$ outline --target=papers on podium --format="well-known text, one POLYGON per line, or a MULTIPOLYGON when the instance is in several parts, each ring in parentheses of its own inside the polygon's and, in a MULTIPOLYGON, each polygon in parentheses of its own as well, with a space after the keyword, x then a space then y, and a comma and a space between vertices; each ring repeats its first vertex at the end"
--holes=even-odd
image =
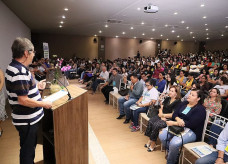
POLYGON ((48 101, 53 102, 59 99, 68 94, 68 92, 64 90, 61 90, 43 99, 43 101, 48 101))

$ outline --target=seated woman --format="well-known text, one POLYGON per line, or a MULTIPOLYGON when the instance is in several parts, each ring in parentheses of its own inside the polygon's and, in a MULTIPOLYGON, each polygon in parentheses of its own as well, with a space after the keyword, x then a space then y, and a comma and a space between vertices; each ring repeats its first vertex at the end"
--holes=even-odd
POLYGON ((208 82, 207 77, 206 75, 203 75, 200 80, 200 88, 203 92, 204 90, 204 93, 208 93, 209 89, 210 91, 210 86, 208 82))
POLYGON ((200 85, 198 83, 194 83, 193 82, 192 87, 187 93, 181 100, 183 103, 183 101, 187 101, 187 99, 190 93, 191 93, 191 90, 199 90, 200 90, 200 85))
POLYGON ((132 122, 130 127, 132 132, 138 131, 140 127, 138 126, 138 122, 139 114, 142 113, 147 113, 147 111, 149 107, 151 104, 155 104, 157 102, 159 94, 157 90, 153 85, 154 81, 153 79, 147 79, 145 83, 146 84, 146 88, 144 90, 142 95, 138 101, 133 105, 129 108, 132 110, 131 114, 132 114, 131 118, 132 122))
POLYGON ((227 98, 228 96, 228 78, 227 78, 224 76, 223 76, 219 79, 218 83, 221 85, 217 85, 213 88, 215 88, 219 89, 221 96, 222 97, 227 98))
POLYGON ((159 77, 156 81, 156 85, 155 86, 160 93, 162 93, 164 89, 166 84, 166 80, 164 78, 165 75, 163 71, 162 73, 159 73, 159 77))
POLYGON ((171 74, 167 74, 166 79, 167 82, 164 89, 162 93, 159 97, 159 102, 163 102, 166 97, 167 97, 171 86, 173 85, 177 85, 177 84, 176 80, 174 76, 171 76, 171 74))
POLYGON ((208 81, 209 83, 214 84, 218 83, 219 77, 219 69, 215 69, 212 75, 210 77, 208 74, 208 81))
POLYGON ((200 141, 202 136, 203 129, 206 116, 206 112, 205 108, 202 104, 204 100, 204 95, 202 91, 198 90, 192 90, 186 102, 182 102, 179 106, 174 112, 172 116, 172 121, 166 121, 167 126, 179 126, 184 127, 185 131, 184 135, 182 135, 182 138, 178 136, 172 134, 168 132, 167 128, 163 129, 161 133, 159 134, 159 138, 162 143, 162 145, 167 147, 168 151, 167 162, 167 164, 174 164, 177 162, 178 158, 179 149, 183 143, 184 144, 191 142, 200 141), (167 145, 166 144, 166 140, 167 142, 168 140, 167 145))
POLYGON ((180 75, 176 77, 177 83, 179 83, 180 86, 184 86, 185 82, 186 84, 187 78, 185 76, 185 71, 181 70, 180 73, 180 75))
POLYGON ((189 73, 188 75, 188 79, 185 84, 184 84, 182 89, 181 92, 182 97, 185 96, 186 93, 191 89, 192 85, 194 82, 193 73, 189 73))
POLYGON ((145 135, 149 137, 150 139, 145 146, 147 149, 148 147, 147 151, 150 152, 154 150, 156 146, 156 141, 158 137, 159 133, 159 130, 166 127, 166 120, 171 118, 172 116, 172 114, 175 109, 179 104, 181 102, 180 99, 181 95, 180 94, 180 88, 177 86, 171 86, 168 95, 170 96, 166 98, 162 104, 160 110, 159 108, 159 112, 158 116, 155 116, 150 119, 146 130, 145 135))

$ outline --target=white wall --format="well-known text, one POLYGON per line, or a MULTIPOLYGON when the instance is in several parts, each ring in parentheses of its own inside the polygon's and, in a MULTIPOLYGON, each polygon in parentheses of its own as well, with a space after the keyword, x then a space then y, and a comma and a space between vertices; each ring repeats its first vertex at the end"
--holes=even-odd
POLYGON ((29 28, 9 9, 4 3, 0 0, 0 67, 5 73, 5 69, 12 59, 11 45, 16 37, 25 37, 29 39, 31 38, 31 32, 29 28))

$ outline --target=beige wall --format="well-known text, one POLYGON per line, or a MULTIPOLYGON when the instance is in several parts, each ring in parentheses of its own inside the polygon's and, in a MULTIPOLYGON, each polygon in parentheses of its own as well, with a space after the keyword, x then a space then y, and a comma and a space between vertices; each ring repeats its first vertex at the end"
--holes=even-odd
POLYGON ((180 42, 182 41, 177 41, 177 43, 175 46, 174 42, 176 41, 162 41, 161 45, 161 49, 170 49, 172 53, 172 54, 185 53, 191 52, 195 53, 193 52, 198 52, 199 48, 199 42, 190 41, 186 41, 180 42))
POLYGON ((155 54, 156 45, 156 41, 152 40, 141 40, 143 41, 140 45, 139 40, 141 39, 136 39, 118 38, 105 38, 105 58, 108 59, 113 60, 117 58, 123 58, 132 57, 136 56, 138 49, 140 52, 141 56, 154 56, 155 54))
POLYGON ((42 54, 42 43, 46 41, 49 45, 49 52, 51 56, 54 55, 58 55, 58 57, 64 57, 69 59, 73 57, 74 55, 81 58, 89 58, 91 59, 98 58, 98 43, 94 43, 93 41, 94 37, 89 37, 79 36, 69 35, 49 34, 32 34, 32 39, 39 47, 42 54))
POLYGON ((228 49, 228 38, 223 38, 225 39, 219 39, 210 41, 206 41, 206 50, 223 50, 228 49))

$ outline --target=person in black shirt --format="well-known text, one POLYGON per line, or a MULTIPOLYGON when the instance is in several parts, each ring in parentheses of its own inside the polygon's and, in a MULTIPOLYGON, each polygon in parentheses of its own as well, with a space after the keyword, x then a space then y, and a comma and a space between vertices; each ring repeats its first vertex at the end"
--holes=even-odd
POLYGON ((169 97, 166 98, 161 106, 161 107, 159 110, 159 114, 156 116, 152 117, 149 121, 148 126, 146 130, 145 135, 149 137, 150 139, 146 145, 145 143, 145 147, 149 149, 146 150, 149 152, 151 152, 155 149, 156 145, 156 141, 158 137, 159 133, 159 130, 166 127, 166 120, 172 117, 172 114, 175 109, 181 101, 180 100, 181 95, 180 94, 180 88, 177 86, 171 86, 170 89, 169 93, 169 97))

